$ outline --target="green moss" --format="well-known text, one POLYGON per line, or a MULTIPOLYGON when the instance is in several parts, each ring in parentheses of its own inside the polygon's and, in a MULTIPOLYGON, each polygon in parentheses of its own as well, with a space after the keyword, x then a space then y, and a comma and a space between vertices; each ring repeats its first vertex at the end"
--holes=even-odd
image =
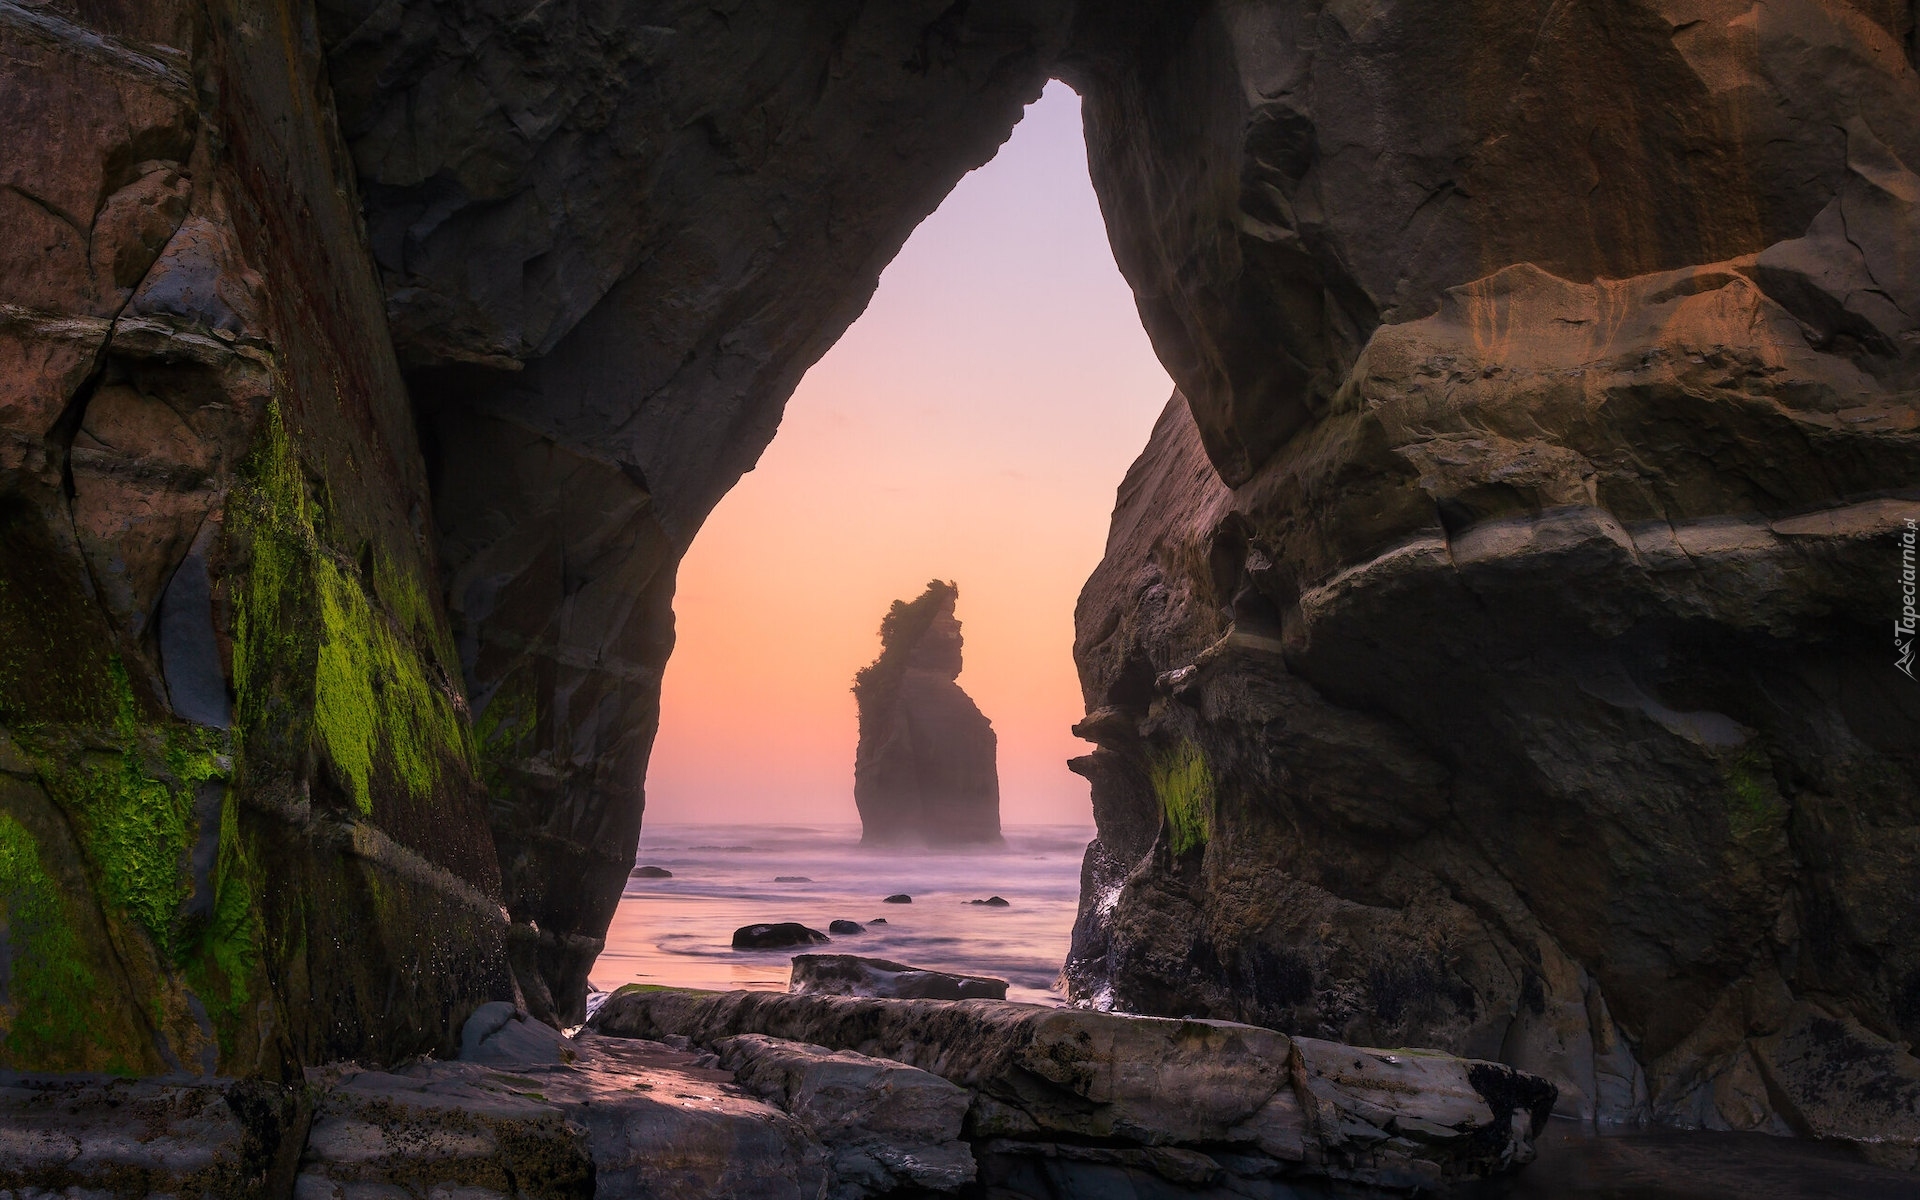
POLYGON ((43 769, 50 788, 72 814, 83 845, 98 872, 102 899, 131 917, 150 937, 163 959, 172 959, 177 948, 177 918, 193 884, 187 870, 195 790, 200 784, 226 775, 221 735, 211 730, 173 725, 151 729, 141 719, 124 666, 117 657, 109 662, 110 692, 115 701, 114 732, 120 744, 117 757, 98 756, 65 769, 48 762, 43 769))
MULTIPOLYGON (((81 957, 81 948, 62 894, 42 867, 36 842, 28 830, 7 813, 0 813, 0 928, 6 929, 7 969, 0 998, 0 1040, 4 1040, 8 1060, 59 1069, 79 1068, 82 1050, 92 1043, 92 1011, 99 1002, 98 982, 81 957)), ((120 1063, 118 1073, 128 1073, 120 1063)))
POLYGON ((1214 800, 1213 780, 1203 752, 1190 740, 1182 739, 1173 749, 1155 757, 1151 766, 1152 784, 1166 819, 1172 853, 1177 856, 1207 843, 1212 835, 1214 800))
POLYGON ((456 668, 451 647, 423 584, 372 547, 364 554, 364 571, 322 537, 323 507, 312 495, 291 439, 274 409, 260 448, 248 465, 246 494, 233 506, 252 555, 247 580, 236 596, 235 670, 240 723, 264 753, 293 757, 298 748, 272 745, 271 729, 304 724, 299 685, 303 676, 312 679, 310 727, 362 815, 372 815, 377 780, 387 777, 418 797, 435 791, 448 760, 471 765, 475 753, 464 711, 444 680, 433 678, 430 663, 448 680, 456 668))
POLYGON ((233 1053, 232 1030, 241 1020, 252 997, 252 984, 259 960, 260 930, 253 869, 239 835, 237 803, 230 792, 223 800, 216 863, 211 883, 214 892, 212 915, 183 954, 182 970, 189 984, 200 997, 219 1033, 223 1055, 233 1053))
POLYGON ((498 800, 510 794, 509 768, 522 756, 522 748, 536 728, 539 708, 531 695, 503 687, 487 703, 474 719, 473 732, 482 779, 489 797, 498 800))
POLYGON ((1730 762, 1722 762, 1722 774, 1726 784, 1725 802, 1729 828, 1736 838, 1744 839, 1772 829, 1784 820, 1787 810, 1773 782, 1770 762, 1760 750, 1751 746, 1744 749, 1730 762))

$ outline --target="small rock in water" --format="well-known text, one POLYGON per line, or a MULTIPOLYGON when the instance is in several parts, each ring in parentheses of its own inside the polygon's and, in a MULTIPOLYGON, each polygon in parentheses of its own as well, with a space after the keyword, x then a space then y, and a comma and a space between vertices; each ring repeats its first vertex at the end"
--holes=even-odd
POLYGON ((774 882, 781 883, 808 883, 812 882, 810 877, 795 875, 784 875, 774 877, 774 882))
POLYGON ((986 899, 973 899, 969 904, 993 907, 1010 907, 1010 902, 1002 897, 996 895, 986 899))
POLYGON ((736 929, 732 939, 732 948, 737 949, 774 949, 800 945, 823 944, 832 940, 828 935, 797 922, 755 924, 736 929))
POLYGON ((899 893, 886 897, 882 902, 893 904, 908 904, 912 903, 912 898, 909 894, 899 893))
POLYGON ((837 919, 829 923, 829 934, 857 934, 865 932, 865 927, 859 923, 851 920, 837 919))
POLYGON ((1008 982, 1001 979, 922 969, 889 960, 837 954, 799 954, 792 959, 789 991, 795 994, 833 995, 909 999, 1007 999, 1008 982))
POLYGON ((631 876, 637 878, 673 878, 672 871, 657 866, 647 865, 635 867, 631 872, 631 876))
POLYGON ((873 925, 881 925, 889 923, 885 917, 872 919, 866 924, 873 925))

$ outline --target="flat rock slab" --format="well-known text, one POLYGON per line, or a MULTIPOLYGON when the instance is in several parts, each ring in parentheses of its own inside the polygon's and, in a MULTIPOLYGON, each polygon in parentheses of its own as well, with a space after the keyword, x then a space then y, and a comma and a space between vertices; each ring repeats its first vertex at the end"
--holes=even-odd
POLYGON ((264 1082, 201 1077, 126 1079, 90 1076, 45 1076, 0 1074, 0 1194, 82 1196, 92 1200, 163 1196, 186 1200, 263 1200, 284 1195, 297 1159, 304 1116, 297 1091, 264 1082))
POLYGON ((592 1037, 568 1040, 565 1061, 422 1062, 388 1072, 335 1070, 313 1078, 324 1091, 302 1163, 297 1200, 493 1200, 494 1195, 530 1200, 703 1200, 815 1200, 829 1178, 824 1150, 788 1115, 731 1087, 727 1073, 699 1067, 700 1056, 655 1044, 592 1037))
POLYGON ((830 1150, 835 1197, 883 1195, 902 1187, 949 1193, 973 1181, 976 1171, 972 1150, 960 1138, 972 1097, 967 1090, 928 1072, 893 1061, 750 1033, 719 1040, 714 1047, 737 1085, 788 1113, 830 1150))
POLYGON ((309 1084, 320 1094, 296 1183, 295 1200, 398 1200, 452 1190, 464 1200, 525 1196, 539 1200, 588 1200, 595 1195, 595 1171, 585 1132, 532 1086, 476 1063, 425 1062, 388 1071, 328 1068, 309 1071, 309 1084))
POLYGON ((1009 983, 1002 979, 920 969, 889 960, 852 955, 802 954, 793 957, 789 991, 795 994, 835 995, 911 999, 1005 999, 1009 983))
MULTIPOLYGON (((939 1075, 973 1093, 964 1135, 974 1141, 1226 1152, 1236 1179, 1279 1172, 1395 1188, 1418 1188, 1495 1175, 1528 1161, 1556 1094, 1551 1084, 1511 1068, 1432 1052, 1363 1050, 1228 1022, 1147 1018, 983 1000, 896 1000, 744 991, 724 993, 639 989, 615 993, 590 1024, 599 1033, 640 1038, 680 1035, 710 1047, 743 1034, 760 1034, 893 1060, 939 1075)), ((1110 1166, 1157 1171, 1150 1157, 1110 1166)), ((1197 1160, 1177 1169, 1183 1176, 1199 1169, 1197 1160)))

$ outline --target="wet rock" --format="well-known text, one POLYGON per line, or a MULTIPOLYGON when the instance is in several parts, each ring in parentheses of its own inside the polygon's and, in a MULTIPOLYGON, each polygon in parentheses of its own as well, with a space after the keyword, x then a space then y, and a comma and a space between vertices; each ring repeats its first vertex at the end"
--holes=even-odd
POLYGON ((656 866, 648 865, 635 867, 630 873, 630 877, 636 878, 659 879, 672 878, 673 874, 670 870, 656 866))
POLYGON ((991 907, 1010 907, 1010 902, 996 895, 985 899, 975 899, 968 902, 972 905, 991 907))
POLYGON ((832 940, 828 935, 797 922, 749 925, 736 930, 731 940, 734 949, 776 949, 800 945, 823 944, 832 940))
POLYGON ((908 904, 912 903, 912 899, 911 895, 903 893, 899 893, 885 897, 882 902, 892 904, 908 904))
POLYGON ((741 1096, 712 1065, 719 1060, 659 1044, 589 1037, 566 1039, 569 1053, 482 1062, 421 1062, 386 1073, 340 1068, 310 1076, 322 1095, 301 1171, 298 1200, 350 1200, 365 1195, 451 1196, 596 1197, 606 1200, 813 1200, 829 1179, 825 1151, 803 1128, 779 1109, 741 1096))
POLYGON ((789 991, 795 994, 837 995, 911 999, 1006 999, 1007 980, 920 969, 889 960, 848 955, 802 954, 793 958, 789 991))
POLYGON ((867 924, 872 925, 887 924, 888 922, 886 918, 882 917, 883 918, 872 918, 867 924))
POLYGON ((1526 1161, 1555 1100, 1552 1084, 1499 1065, 1425 1052, 1390 1052, 1294 1041, 1274 1031, 1224 1022, 1165 1020, 989 1001, 888 1000, 750 992, 635 991, 618 993, 594 1017, 597 1033, 648 1038, 677 1033, 705 1046, 748 1032, 853 1051, 930 1070, 975 1094, 964 1132, 972 1142, 1005 1139, 1025 1145, 1096 1144, 1107 1150, 1152 1150, 1128 1160, 1173 1182, 1204 1175, 1208 1156, 1238 1155, 1232 1174, 1246 1178, 1297 1176, 1406 1188, 1498 1174, 1526 1161), (1157 1167, 1155 1153, 1179 1151, 1157 1167))
POLYGON ((854 689, 859 711, 860 735, 855 767, 855 800, 862 817, 862 844, 914 843, 932 845, 1000 842, 997 740, 989 721, 955 681, 962 668, 962 636, 954 612, 958 589, 936 580, 913 602, 896 601, 881 625, 881 656, 857 674, 854 689))
POLYGON ((960 1140, 972 1093, 933 1074, 903 1064, 845 1051, 751 1034, 717 1040, 713 1046, 738 1086, 787 1112, 829 1149, 835 1184, 831 1195, 854 1200, 904 1187, 951 1193, 974 1179, 975 1163, 969 1147, 960 1140))
POLYGON ((149 1196, 206 1197, 265 1200, 285 1195, 292 1184, 306 1118, 298 1090, 262 1082, 225 1079, 112 1079, 107 1077, 14 1075, 0 1073, 0 1195, 26 1197, 77 1196, 133 1200, 149 1196))
POLYGON ((1293 1039, 1293 1079, 1307 1110, 1309 1129, 1327 1156, 1327 1173, 1334 1177, 1405 1188, 1436 1187, 1450 1176, 1491 1177, 1533 1160, 1532 1136, 1544 1130, 1557 1090, 1545 1080, 1497 1063, 1477 1062, 1426 1050, 1369 1050, 1312 1039, 1293 1039), (1509 1126, 1513 1136, 1499 1136, 1509 1126))
POLYGON ((837 919, 830 922, 828 932, 832 934, 843 935, 865 933, 865 927, 861 924, 851 920, 837 919))

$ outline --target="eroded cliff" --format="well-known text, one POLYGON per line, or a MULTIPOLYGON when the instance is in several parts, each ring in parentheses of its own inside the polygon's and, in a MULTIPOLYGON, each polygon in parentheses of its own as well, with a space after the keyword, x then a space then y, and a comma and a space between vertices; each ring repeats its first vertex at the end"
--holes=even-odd
POLYGON ((989 843, 1001 841, 996 737, 990 722, 956 681, 962 669, 963 638, 955 612, 958 594, 955 585, 935 580, 913 601, 895 601, 880 628, 882 650, 876 661, 858 673, 854 687, 859 716, 854 792, 866 844, 920 844, 930 846, 989 843))

